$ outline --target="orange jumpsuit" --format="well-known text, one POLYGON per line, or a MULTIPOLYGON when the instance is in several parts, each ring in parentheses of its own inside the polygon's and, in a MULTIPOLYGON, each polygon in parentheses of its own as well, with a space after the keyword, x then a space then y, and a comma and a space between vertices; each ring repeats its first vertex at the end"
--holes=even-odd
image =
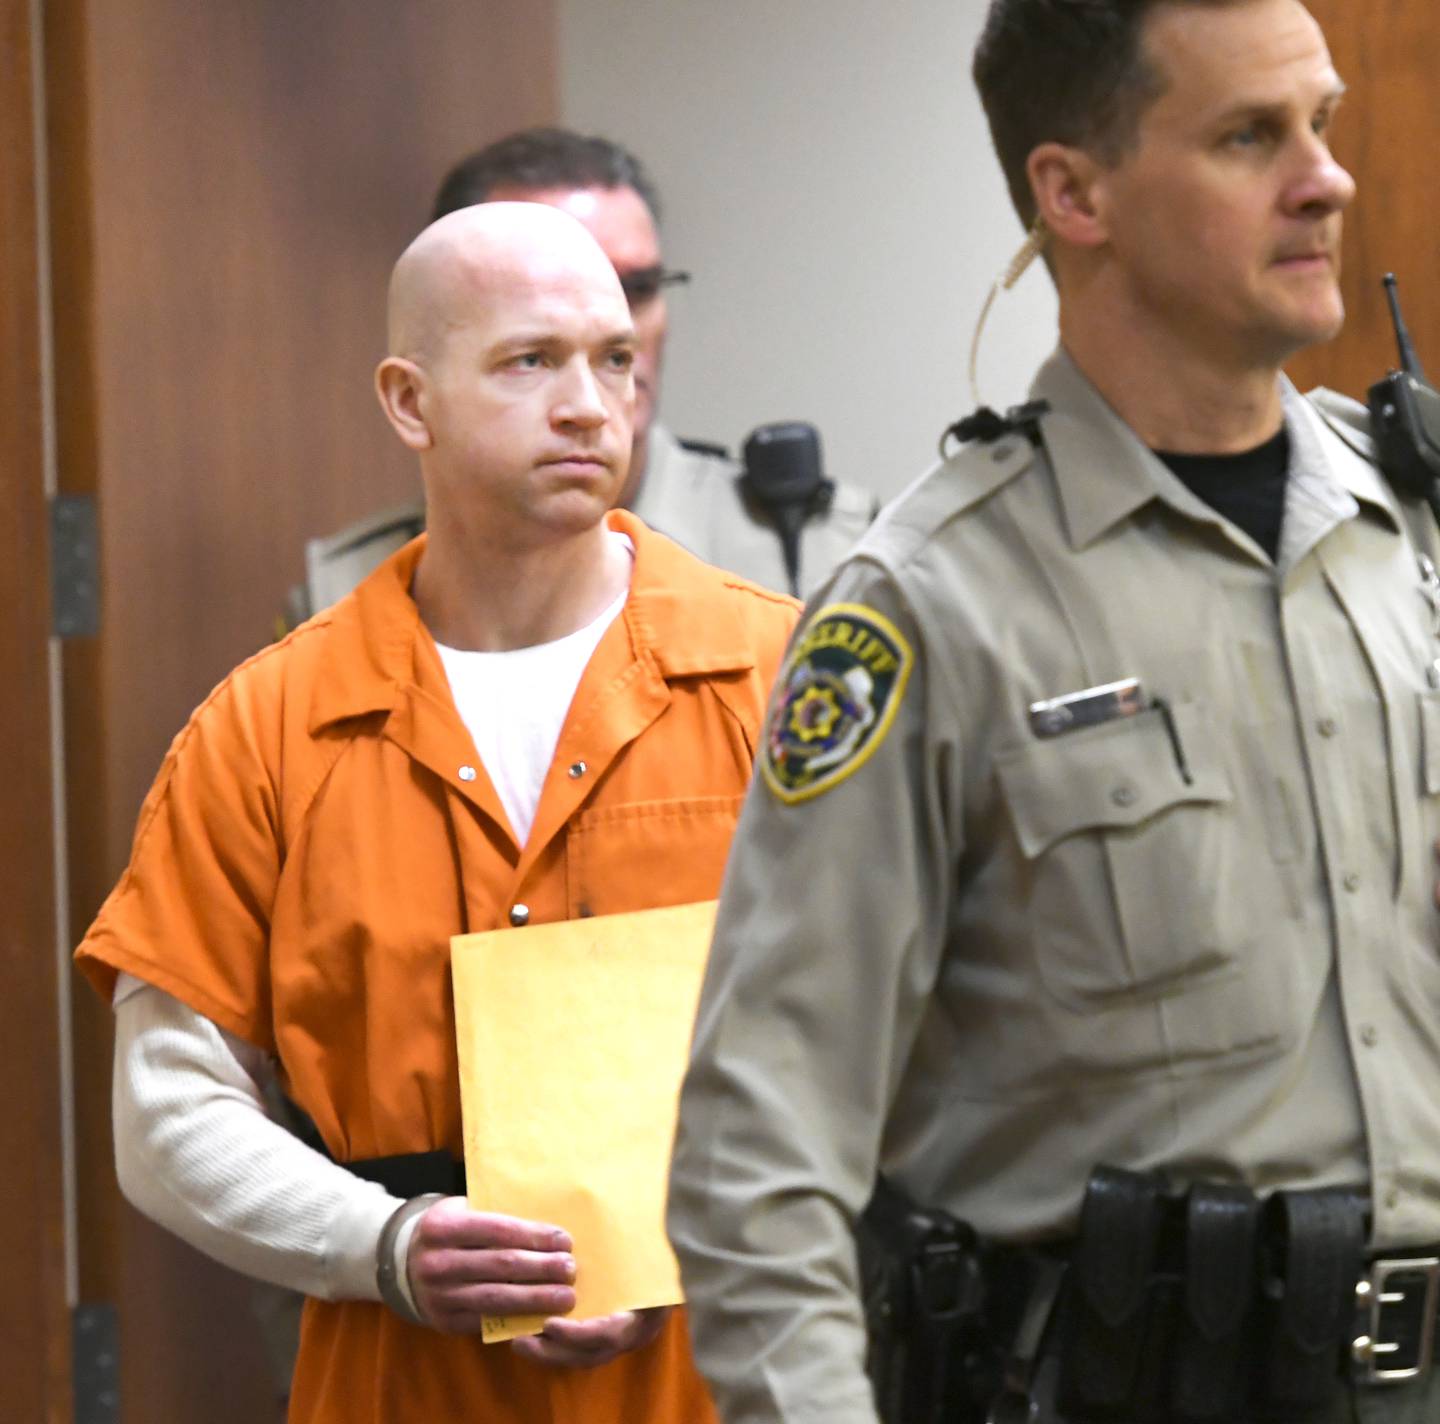
MULTIPOLYGON (((215 690, 176 739, 142 808, 130 864, 76 953, 81 966, 107 1000, 120 969, 163 989, 237 1036, 279 1057, 289 1094, 313 1117, 337 1161, 463 1146, 448 947, 452 934, 506 926, 516 903, 528 906, 530 924, 714 898, 761 730, 766 693, 796 615, 794 602, 703 564, 619 511, 608 518, 635 543, 631 594, 587 665, 566 719, 527 845, 519 848, 452 701, 438 655, 407 592, 424 536, 389 559, 351 596, 242 665, 215 690)), ((527 1363, 507 1348, 409 1326, 378 1303, 307 1301, 290 1417, 312 1424, 403 1424, 455 1419, 532 1424, 670 1424, 715 1418, 689 1354, 681 1311, 652 1345, 593 1370, 554 1370, 527 1363)))

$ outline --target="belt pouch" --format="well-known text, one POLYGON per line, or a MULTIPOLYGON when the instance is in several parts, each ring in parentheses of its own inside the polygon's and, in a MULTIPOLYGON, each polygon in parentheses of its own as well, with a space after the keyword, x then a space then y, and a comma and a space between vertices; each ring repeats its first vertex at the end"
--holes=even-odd
POLYGON ((940 1424, 965 1416, 967 1361, 965 1345, 979 1318, 983 1290, 974 1233, 967 1224, 940 1210, 917 1206, 882 1177, 855 1227, 868 1339, 866 1364, 881 1419, 888 1424, 940 1424))
POLYGON ((1184 1266, 1171 1368, 1171 1404, 1174 1417, 1185 1424, 1219 1424, 1241 1416, 1248 1379, 1244 1368, 1251 1331, 1250 1313, 1256 1290, 1256 1251, 1261 1206, 1246 1186, 1198 1182, 1190 1187, 1186 1200, 1183 1249, 1184 1266))
POLYGON ((1062 1414, 1095 1419, 1121 1418, 1134 1413, 1138 1378, 1150 1322, 1151 1292, 1166 1202, 1163 1179, 1153 1174, 1140 1174, 1101 1165, 1094 1169, 1087 1185, 1067 1291, 1058 1398, 1062 1414))
POLYGON ((1363 1265, 1364 1235, 1363 1206, 1351 1191, 1322 1190, 1275 1193, 1268 1204, 1265 1226, 1266 1279, 1262 1281, 1265 1344, 1258 1383, 1259 1402, 1266 1412, 1288 1419, 1311 1417, 1324 1411, 1337 1394, 1341 1376, 1341 1352, 1354 1316, 1355 1287, 1363 1265))

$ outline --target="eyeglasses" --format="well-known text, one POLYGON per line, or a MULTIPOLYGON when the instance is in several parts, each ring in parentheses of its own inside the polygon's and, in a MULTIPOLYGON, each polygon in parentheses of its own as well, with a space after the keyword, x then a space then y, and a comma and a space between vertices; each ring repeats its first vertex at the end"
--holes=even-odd
POLYGON ((619 274, 622 289, 631 308, 643 306, 656 299, 665 287, 689 284, 692 275, 687 271, 667 269, 658 265, 619 274))

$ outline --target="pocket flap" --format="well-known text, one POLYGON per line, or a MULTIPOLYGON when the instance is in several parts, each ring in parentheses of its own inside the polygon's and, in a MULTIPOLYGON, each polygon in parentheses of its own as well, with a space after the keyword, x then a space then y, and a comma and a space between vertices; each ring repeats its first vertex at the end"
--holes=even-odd
POLYGON ((741 794, 601 805, 583 812, 567 835, 567 867, 569 914, 573 917, 618 913, 641 908, 660 908, 716 898, 743 798, 741 794))
POLYGON ((1000 780, 1023 853, 1032 860, 1065 836, 1085 830, 1136 826, 1175 804, 1227 802, 1232 794, 1198 703, 1185 703, 1172 707, 1176 735, 1192 780, 1185 780, 1175 742, 1161 712, 1153 709, 1097 726, 1033 742, 996 760, 1000 780))

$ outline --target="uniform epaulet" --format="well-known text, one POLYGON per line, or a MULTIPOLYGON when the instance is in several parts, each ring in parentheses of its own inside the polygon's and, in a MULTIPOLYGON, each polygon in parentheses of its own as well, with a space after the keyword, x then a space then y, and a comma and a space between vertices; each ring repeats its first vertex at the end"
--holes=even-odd
POLYGON ((287 594, 287 620, 291 627, 347 594, 387 557, 422 532, 425 526, 424 503, 412 502, 366 516, 331 535, 309 539, 305 546, 306 582, 287 594))
POLYGON ((949 427, 942 439, 942 460, 886 506, 861 542, 860 549, 885 549, 902 560, 917 550, 941 527, 980 505, 1033 464, 1040 437, 1038 419, 1049 409, 1045 402, 1033 402, 1001 416, 985 408, 949 427), (964 440, 958 449, 943 450, 952 437, 964 440))
POLYGON ((688 438, 679 438, 678 442, 681 447, 689 452, 727 460, 732 458, 729 449, 722 444, 688 438))
POLYGON ((958 513, 981 502, 1032 463, 1034 451, 1042 442, 1039 420, 1050 411, 1049 401, 1038 399, 1010 408, 1002 415, 985 405, 945 429, 940 439, 940 452, 947 478, 959 500, 949 512, 958 513), (962 442, 959 449, 951 452, 946 449, 952 439, 962 442))
POLYGON ((945 486, 950 496, 948 514, 958 514, 981 503, 1033 464, 1036 446, 1030 440, 1010 435, 992 441, 972 440, 946 457, 939 469, 944 472, 944 479, 936 482, 945 486))
POLYGON ((1378 449, 1373 433, 1370 414, 1363 404, 1336 391, 1322 386, 1305 393, 1305 398, 1330 428, 1353 449, 1371 463, 1378 463, 1378 449))

